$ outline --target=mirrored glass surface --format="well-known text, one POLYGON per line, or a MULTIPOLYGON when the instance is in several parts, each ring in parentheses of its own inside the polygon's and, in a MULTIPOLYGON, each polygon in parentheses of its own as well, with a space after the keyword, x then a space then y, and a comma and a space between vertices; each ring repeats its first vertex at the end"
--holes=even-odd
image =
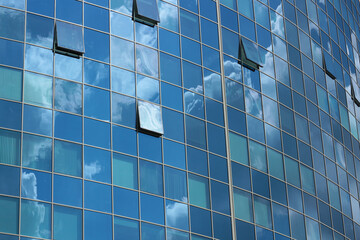
POLYGON ((0 36, 3 37, 16 40, 23 41, 24 41, 24 29, 25 17, 24 12, 19 11, 6 8, 0 7, 0 21, 3 22, 7 22, 0 29, 0 36))
POLYGON ((64 240, 70 239, 77 240, 81 240, 82 238, 82 232, 81 230, 83 225, 82 222, 82 211, 78 209, 71 208, 60 206, 54 206, 53 227, 53 235, 55 239, 64 240))
MULTIPOLYGON (((10 197, 0 196, 0 207, 4 210, 0 212, 0 231, 3 232, 7 233, 18 234, 19 230, 19 199, 10 197)), ((5 238, 7 240, 15 240, 15 237, 10 239, 9 235, 3 235, 1 234, 0 236, 5 238)))
POLYGON ((99 183, 87 181, 84 181, 84 207, 86 208, 109 213, 111 212, 112 201, 111 197, 112 195, 111 186, 99 183))
POLYGON ((82 82, 82 75, 83 69, 82 62, 82 58, 74 58, 66 56, 65 55, 55 54, 55 76, 61 78, 67 79, 79 82, 82 82))
POLYGON ((24 79, 24 101, 31 104, 47 107, 51 108, 52 106, 52 102, 53 82, 51 77, 49 77, 42 75, 29 72, 25 72, 24 79))
POLYGON ((57 203, 74 206, 78 207, 82 207, 83 205, 83 199, 82 195, 83 189, 83 180, 79 179, 57 175, 54 175, 53 181, 53 201, 57 203))
MULTIPOLYGON (((110 59, 110 48, 109 35, 92 30, 86 28, 85 30, 84 28, 85 45, 86 53, 85 51, 85 56, 91 58, 104 62, 109 63, 110 59)), ((113 45, 112 48, 114 48, 113 45)))
POLYGON ((136 5, 135 14, 135 18, 139 20, 139 21, 143 21, 152 25, 153 25, 160 21, 159 16, 159 14, 156 0, 152 0, 148 1, 144 0, 135 0, 135 7, 136 5))
POLYGON ((82 86, 79 84, 74 83, 69 81, 64 81, 56 78, 55 83, 55 108, 60 110, 72 112, 77 114, 81 114, 82 112, 82 86))
POLYGON ((140 128, 144 130, 146 130, 157 133, 162 134, 164 133, 162 121, 162 116, 161 111, 159 106, 149 103, 141 101, 139 101, 138 104, 139 119, 140 123, 140 128))
MULTIPOLYGON (((36 15, 27 13, 26 32, 26 41, 30 43, 49 48, 52 48, 53 44, 54 21, 48 18, 43 17, 36 15)), ((28 4, 28 10, 29 8, 29 2, 28 4)), ((34 0, 31 1, 34 2, 34 0)), ((47 1, 50 2, 52 1, 47 1)))
POLYGON ((71 24, 59 21, 57 21, 56 24, 56 46, 60 49, 67 51, 74 52, 80 54, 85 52, 84 45, 84 39, 83 30, 81 27, 71 24))
POLYGON ((34 46, 28 45, 26 45, 25 56, 25 69, 45 74, 52 75, 53 73, 53 52, 49 49, 42 48, 34 46))
POLYGON ((0 100, 0 112, 4 113, 0 116, 0 126, 2 127, 14 129, 19 130, 21 129, 21 122, 20 124, 22 114, 21 113, 21 104, 4 100, 0 100))
POLYGON ((22 170, 21 181, 21 195, 26 198, 28 198, 36 200, 51 201, 51 195, 52 185, 51 174, 37 171, 33 171, 25 169, 22 170))
POLYGON ((26 131, 49 136, 52 136, 52 111, 50 110, 45 109, 27 105, 25 105, 24 108, 24 118, 23 129, 26 131))
POLYGON ((113 65, 131 70, 135 70, 134 63, 134 43, 118 38, 114 37, 113 37, 111 37, 111 61, 113 65))
POLYGON ((54 170, 57 172, 65 174, 69 174, 69 175, 81 177, 82 175, 82 146, 77 144, 70 143, 62 141, 55 140, 54 147, 54 170))
POLYGON ((110 152, 107 151, 86 146, 84 149, 84 178, 109 183, 111 182, 111 156, 110 152))
POLYGON ((23 51, 23 47, 24 47, 23 43, 16 42, 3 39, 0 39, 0 64, 3 64, 16 67, 22 68, 23 66, 23 55, 24 55, 23 51))
POLYGON ((112 238, 113 231, 112 216, 110 215, 89 211, 85 211, 84 214, 84 235, 85 239, 92 240, 102 239, 105 240, 111 240, 112 238))
POLYGON ((158 80, 141 75, 137 75, 137 82, 136 86, 137 96, 139 98, 156 103, 159 103, 160 98, 159 89, 160 88, 158 80))
POLYGON ((107 121, 110 121, 110 95, 109 91, 104 90, 88 86, 84 86, 84 115, 91 117, 96 118, 107 121))

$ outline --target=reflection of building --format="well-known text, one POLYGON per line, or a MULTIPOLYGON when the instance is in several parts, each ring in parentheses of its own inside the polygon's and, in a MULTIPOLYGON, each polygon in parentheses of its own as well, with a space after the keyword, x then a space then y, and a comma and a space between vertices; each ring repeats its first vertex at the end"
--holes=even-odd
POLYGON ((16 239, 97 240, 120 239, 167 240, 246 239, 276 240, 301 239, 360 239, 360 151, 359 144, 360 96, 357 80, 359 76, 359 17, 360 5, 358 1, 268 0, 160 0, 137 1, 137 15, 132 17, 133 0, 47 0, 0 0, 0 239, 11 240, 16 239))

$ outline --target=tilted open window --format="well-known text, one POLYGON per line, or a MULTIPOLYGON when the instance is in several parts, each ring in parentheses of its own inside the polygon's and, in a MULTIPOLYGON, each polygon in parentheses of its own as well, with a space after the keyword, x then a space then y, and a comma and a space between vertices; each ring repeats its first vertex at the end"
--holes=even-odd
POLYGON ((158 105, 143 101, 138 101, 138 126, 139 130, 144 132, 147 133, 158 136, 163 135, 164 132, 162 118, 161 109, 158 105))
POLYGON ((85 53, 84 40, 84 35, 82 27, 67 23, 59 21, 56 22, 54 37, 54 52, 62 54, 67 55, 78 58, 85 53))
POLYGON ((351 85, 351 95, 353 100, 358 107, 360 107, 360 90, 355 80, 352 80, 351 85))
POLYGON ((324 51, 323 54, 323 67, 327 75, 333 79, 337 78, 335 76, 335 68, 334 63, 332 57, 328 53, 324 51))
POLYGON ((155 0, 134 0, 133 3, 133 20, 152 26, 154 26, 158 23, 160 22, 158 8, 157 1, 155 0))
POLYGON ((241 38, 239 52, 240 50, 239 56, 240 54, 240 64, 241 64, 247 67, 252 70, 258 69, 262 66, 261 62, 260 53, 259 55, 258 45, 251 41, 244 38, 241 38))

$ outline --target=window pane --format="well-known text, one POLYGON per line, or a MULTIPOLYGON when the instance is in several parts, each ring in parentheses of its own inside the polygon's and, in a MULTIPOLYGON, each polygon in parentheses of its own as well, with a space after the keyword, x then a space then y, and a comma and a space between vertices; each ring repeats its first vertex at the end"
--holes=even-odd
POLYGON ((23 49, 23 43, 16 42, 3 39, 0 39, 0 64, 3 64, 16 67, 22 68, 23 66, 23 54, 24 56, 23 49))
MULTIPOLYGON (((110 52, 109 47, 110 44, 109 35, 92 30, 88 29, 84 29, 85 41, 85 47, 86 51, 85 56, 91 58, 108 63, 109 63, 110 60, 109 53, 110 52)), ((67 5, 67 8, 69 8, 69 5, 67 5)))
POLYGON ((0 97, 8 99, 17 101, 21 101, 22 87, 22 72, 18 70, 10 68, 2 67, 0 67, 0 86, 2 86, 0 89, 0 97))
POLYGON ((110 119, 110 95, 109 91, 104 90, 88 86, 84 86, 84 115, 91 117, 96 118, 107 121, 111 120, 110 119))
POLYGON ((241 59, 244 61, 245 60, 249 61, 258 65, 261 65, 260 57, 258 47, 256 44, 244 38, 241 39, 242 46, 245 56, 241 56, 246 58, 244 59, 245 58, 241 59))
POLYGON ((84 153, 84 178, 109 183, 111 183, 111 153, 107 151, 90 147, 85 146, 84 153))
POLYGON ((271 211, 270 206, 270 202, 266 200, 259 197, 254 197, 255 218, 257 224, 268 228, 272 228, 271 211))
POLYGON ((55 111, 54 116, 54 135, 55 137, 77 142, 82 142, 82 137, 83 133, 82 128, 82 117, 81 117, 74 115, 55 111))
POLYGON ((27 105, 25 105, 24 108, 23 130, 27 131, 48 136, 52 136, 52 111, 50 110, 45 109, 27 105))
POLYGON ((109 89, 110 83, 110 69, 109 65, 86 59, 84 61, 84 82, 89 84, 92 85, 100 87, 109 89))
POLYGON ((53 227, 54 231, 53 235, 54 239, 61 240, 81 240, 82 238, 82 211, 78 209, 69 208, 60 206, 54 206, 54 223, 53 227))
POLYGON ((187 116, 186 117, 186 131, 187 143, 200 148, 205 149, 206 149, 205 127, 205 123, 203 121, 187 116))
POLYGON ((18 234, 19 224, 19 200, 15 198, 6 197, 0 196, 0 207, 3 211, 0 211, 0 231, 3 232, 7 233, 18 234))
POLYGON ((141 219, 147 221, 149 221, 155 223, 164 225, 164 204, 163 199, 158 197, 146 194, 141 193, 140 197, 141 209, 141 219))
POLYGON ((248 146, 247 139, 241 136, 230 132, 229 134, 230 148, 230 156, 232 160, 248 165, 249 164, 248 155, 248 146))
POLYGON ((139 223, 136 221, 128 219, 116 217, 114 219, 114 240, 120 240, 125 238, 126 239, 139 240, 139 223))
POLYGON ((3 194, 10 195, 19 196, 20 182, 20 169, 16 167, 12 167, 3 165, 0 165, 0 193, 3 194))
POLYGON ((80 54, 85 52, 84 47, 84 37, 82 28, 78 26, 63 22, 57 20, 56 25, 56 46, 59 50, 70 51, 68 52, 73 52, 76 54, 80 54))
POLYGON ((111 240, 113 231, 112 226, 112 216, 110 215, 94 212, 89 211, 85 211, 84 234, 85 234, 84 239, 91 240, 96 240, 100 239, 105 240, 111 240))
POLYGON ((0 7, 0 22, 2 22, 6 23, 0 29, 0 36, 3 37, 21 41, 25 40, 24 39, 24 25, 25 19, 24 12, 19 11, 0 7))
POLYGON ((26 45, 25 58, 25 69, 28 70, 35 71, 43 74, 52 75, 53 73, 53 52, 49 49, 47 49, 30 45, 26 45))
POLYGON ((3 100, 0 100, 0 113, 1 111, 0 120, 0 127, 10 128, 20 130, 21 128, 21 104, 7 101, 3 100))
MULTIPOLYGON (((15 165, 19 165, 20 163, 20 152, 21 136, 19 132, 17 132, 5 130, 0 129, 0 162, 2 163, 15 165)), ((23 157, 25 153, 23 151, 23 157)))
POLYGON ((51 205, 49 204, 26 200, 21 200, 21 234, 40 238, 51 239, 51 205))
POLYGON ((21 181, 21 193, 22 197, 30 198, 36 200, 51 201, 52 185, 51 174, 37 171, 32 171, 25 169, 22 170, 21 181))
POLYGON ((160 195, 163 195, 163 177, 162 175, 163 169, 161 165, 142 160, 140 162, 140 189, 147 192, 160 195))
POLYGON ((52 108, 52 78, 50 77, 45 76, 28 72, 25 72, 24 81, 24 100, 25 102, 41 106, 48 107, 52 108))
POLYGON ((124 68, 131 70, 134 70, 134 43, 115 37, 111 37, 111 60, 113 65, 124 68))
POLYGON ((138 108, 140 127, 142 130, 149 131, 160 134, 164 133, 162 121, 162 116, 160 106, 146 102, 140 101, 138 101, 138 108))
POLYGON ((137 173, 138 169, 137 164, 137 159, 135 158, 120 154, 114 154, 113 157, 113 183, 119 186, 135 189, 139 188, 138 187, 137 178, 138 180, 137 173))
POLYGON ((154 77, 158 77, 158 60, 159 62, 158 52, 149 48, 141 46, 142 45, 137 45, 136 48, 136 58, 137 56, 136 63, 137 63, 136 67, 138 72, 154 77))
POLYGON ((87 181, 85 181, 84 184, 84 207, 86 208, 110 213, 111 212, 112 200, 111 196, 112 192, 111 190, 111 186, 99 183, 87 181))
POLYGON ((137 75, 137 86, 136 84, 137 92, 137 97, 142 99, 156 103, 159 103, 160 98, 159 89, 159 82, 158 80, 147 77, 141 75, 137 75))
POLYGON ((82 195, 83 191, 83 181, 80 179, 76 179, 71 177, 67 177, 58 175, 54 175, 54 186, 53 201, 57 203, 74 206, 78 207, 82 207, 83 203, 83 199, 82 195))
POLYGON ((166 197, 184 202, 187 202, 187 188, 186 173, 182 171, 173 168, 167 167, 165 167, 165 175, 164 173, 165 179, 165 193, 166 197))
POLYGON ((59 54, 55 54, 55 76, 61 78, 67 79, 79 82, 82 82, 82 75, 83 65, 82 58, 71 58, 67 56, 59 54))
POLYGON ((54 169, 55 171, 60 173, 67 174, 80 177, 82 176, 82 146, 77 144, 69 143, 61 141, 56 140, 55 142, 54 151, 55 151, 54 156, 54 169))
POLYGON ((166 202, 166 222, 168 226, 184 230, 189 230, 188 210, 188 206, 185 204, 180 203, 168 200, 166 202))
POLYGON ((160 21, 159 16, 156 0, 152 0, 148 1, 144 0, 134 0, 136 5, 135 16, 135 17, 137 20, 142 22, 143 21, 148 24, 153 25, 160 21))
POLYGON ((55 81, 55 108, 60 110, 69 111, 74 113, 81 114, 82 112, 82 85, 71 82, 57 79, 55 81))
POLYGON ((190 174, 188 178, 189 178, 189 195, 190 203, 201 207, 208 208, 210 207, 209 190, 209 184, 207 179, 199 176, 190 174))
POLYGON ((114 209, 114 213, 120 215, 133 218, 139 218, 139 199, 138 192, 121 188, 115 187, 113 189, 114 209))
POLYGON ((85 118, 84 121, 84 142, 87 144, 109 149, 110 147, 110 124, 91 119, 85 118))
POLYGON ((251 222, 253 221, 253 217, 252 202, 251 194, 248 193, 240 190, 234 189, 234 197, 235 213, 235 217, 243 220, 251 222))

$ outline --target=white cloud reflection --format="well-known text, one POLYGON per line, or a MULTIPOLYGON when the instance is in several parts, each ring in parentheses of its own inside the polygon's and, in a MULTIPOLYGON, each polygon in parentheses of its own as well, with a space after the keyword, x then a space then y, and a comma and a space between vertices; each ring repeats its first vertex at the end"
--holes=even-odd
POLYGON ((97 159, 96 161, 92 162, 89 164, 85 164, 84 167, 84 178, 91 179, 93 179, 95 175, 99 174, 101 171, 102 170, 101 165, 97 159))
POLYGON ((140 122, 140 126, 142 129, 161 134, 163 134, 163 126, 161 113, 160 108, 160 106, 153 104, 141 101, 139 101, 138 104, 140 122))
MULTIPOLYGON (((186 204, 175 202, 168 202, 166 206, 166 216, 167 224, 170 226, 177 227, 187 225, 188 213, 188 209, 186 204)), ((186 198, 182 200, 186 201, 186 198)))
POLYGON ((21 185, 22 189, 22 194, 23 196, 28 198, 37 199, 37 179, 35 174, 30 172, 31 173, 23 172, 22 175, 22 181, 21 185))

